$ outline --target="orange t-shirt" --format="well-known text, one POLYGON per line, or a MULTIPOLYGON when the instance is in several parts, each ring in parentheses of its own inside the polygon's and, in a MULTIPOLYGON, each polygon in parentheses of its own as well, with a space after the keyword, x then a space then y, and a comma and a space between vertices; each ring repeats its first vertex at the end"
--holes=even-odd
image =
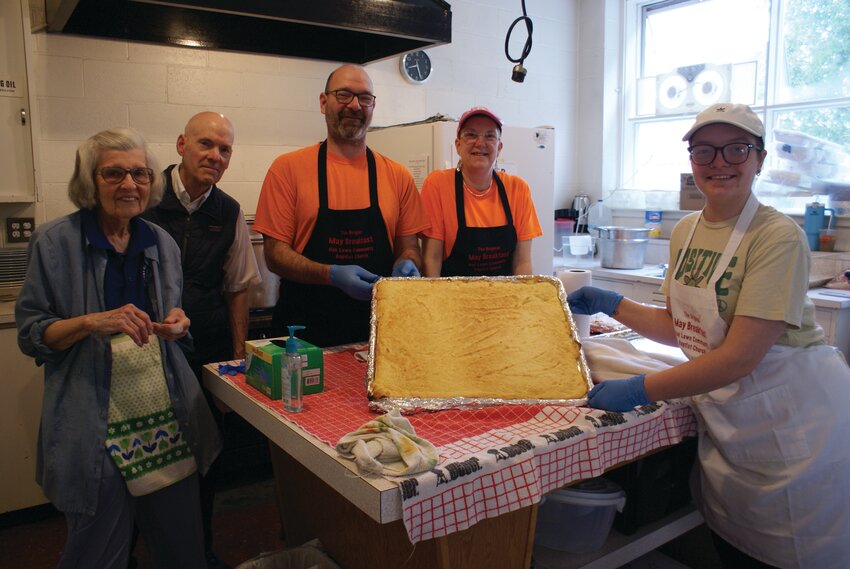
MULTIPOLYGON (((440 240, 444 242, 443 260, 450 255, 456 239, 458 227, 455 198, 455 168, 431 172, 422 184, 422 202, 430 220, 430 228, 422 232, 426 237, 440 240)), ((530 189, 527 183, 519 177, 500 172, 498 174, 504 185, 518 240, 522 241, 541 236, 542 232, 531 197, 530 189)), ((485 197, 479 199, 463 191, 466 222, 468 227, 494 227, 506 225, 507 219, 495 185, 485 197)))
MULTIPOLYGON (((262 186, 253 226, 257 232, 289 244, 299 253, 303 251, 315 226, 319 204, 317 166, 319 144, 278 156, 269 168, 262 186)), ((428 227, 428 221, 412 176, 405 167, 373 151, 375 155, 379 206, 388 231, 389 243, 393 245, 394 237, 417 234, 428 227)), ((367 159, 365 154, 352 160, 327 152, 328 207, 333 210, 363 209, 369 207, 369 193, 367 159)))

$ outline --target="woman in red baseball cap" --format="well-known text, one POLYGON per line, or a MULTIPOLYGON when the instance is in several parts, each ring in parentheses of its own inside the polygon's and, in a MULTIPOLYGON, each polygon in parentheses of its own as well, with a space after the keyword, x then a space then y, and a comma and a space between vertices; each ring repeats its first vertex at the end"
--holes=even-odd
POLYGON ((455 144, 461 160, 456 168, 432 172, 423 183, 422 200, 432 225, 423 233, 423 277, 453 276, 485 276, 531 274, 531 239, 542 235, 528 184, 519 177, 496 171, 496 161, 502 148, 501 136, 502 122, 493 112, 483 107, 473 107, 460 117, 455 144))

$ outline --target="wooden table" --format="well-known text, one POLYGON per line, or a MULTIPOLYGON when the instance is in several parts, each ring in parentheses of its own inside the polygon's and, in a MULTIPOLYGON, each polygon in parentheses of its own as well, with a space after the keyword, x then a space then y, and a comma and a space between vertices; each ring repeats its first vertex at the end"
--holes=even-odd
POLYGON ((352 461, 338 458, 334 449, 281 416, 256 404, 229 378, 219 377, 215 363, 205 367, 205 386, 220 400, 269 438, 276 475, 280 480, 278 500, 286 505, 281 511, 288 545, 297 545, 317 537, 330 555, 346 569, 404 568, 417 569, 527 568, 530 564, 536 516, 536 505, 492 519, 485 520, 464 531, 412 545, 401 520, 401 499, 397 484, 382 477, 362 477, 352 461))
MULTIPOLYGON (((218 376, 216 363, 205 367, 205 384, 212 393, 270 439, 277 484, 280 511, 288 545, 296 545, 318 537, 328 553, 346 569, 400 568, 445 569, 512 569, 530 566, 534 537, 537 503, 529 500, 527 506, 481 520, 468 528, 431 538, 425 538, 413 545, 403 522, 403 504, 398 485, 383 476, 361 476, 353 462, 339 457, 334 448, 289 420, 284 412, 271 407, 271 402, 245 386, 243 377, 218 376)), ((595 448, 617 443, 617 433, 605 432, 605 441, 593 439, 593 451, 606 452, 595 448)), ((563 486, 559 479, 552 479, 548 485, 563 486)), ((312 396, 307 396, 304 401, 308 411, 312 396)), ((540 483, 542 493, 553 489, 540 483)), ((350 429, 355 430, 361 423, 356 423, 350 429)), ((326 368, 326 385, 330 379, 326 368)))

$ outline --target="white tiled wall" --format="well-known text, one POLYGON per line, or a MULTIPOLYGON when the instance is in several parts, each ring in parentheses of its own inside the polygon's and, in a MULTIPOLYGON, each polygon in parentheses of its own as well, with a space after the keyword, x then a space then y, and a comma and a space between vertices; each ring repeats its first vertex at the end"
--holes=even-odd
MULTIPOLYGON (((144 132, 164 166, 179 159, 173 146, 187 119, 200 110, 222 111, 234 122, 236 133, 234 158, 220 185, 240 201, 247 214, 254 212, 264 174, 275 155, 319 141, 325 134, 324 119, 318 109, 318 98, 328 74, 338 63, 242 53, 223 52, 41 33, 32 34, 34 122, 39 196, 36 217, 40 223, 73 210, 66 196, 66 183, 72 172, 75 146, 89 135, 108 127, 129 125, 144 132)), ((505 34, 512 21, 523 14, 516 0, 456 0, 451 2, 453 17, 452 44, 429 49, 435 69, 432 79, 422 87, 405 83, 398 70, 398 56, 366 66, 378 95, 373 124, 377 126, 420 120, 438 113, 456 118, 471 105, 489 105, 509 126, 553 125, 556 130, 556 207, 563 207, 572 196, 575 155, 574 137, 577 89, 578 42, 577 23, 580 0, 537 0, 527 7, 534 24, 533 48, 524 65, 529 70, 524 84, 510 81, 512 65, 504 55, 505 34)), ((511 52, 516 57, 525 39, 525 26, 517 25, 512 35, 511 52)))

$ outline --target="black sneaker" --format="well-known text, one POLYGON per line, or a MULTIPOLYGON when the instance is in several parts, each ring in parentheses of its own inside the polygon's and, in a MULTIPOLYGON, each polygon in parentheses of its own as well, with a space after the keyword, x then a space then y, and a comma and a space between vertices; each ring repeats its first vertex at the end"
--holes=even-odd
POLYGON ((232 567, 223 561, 212 551, 207 551, 205 555, 206 557, 207 569, 232 569, 232 567))

